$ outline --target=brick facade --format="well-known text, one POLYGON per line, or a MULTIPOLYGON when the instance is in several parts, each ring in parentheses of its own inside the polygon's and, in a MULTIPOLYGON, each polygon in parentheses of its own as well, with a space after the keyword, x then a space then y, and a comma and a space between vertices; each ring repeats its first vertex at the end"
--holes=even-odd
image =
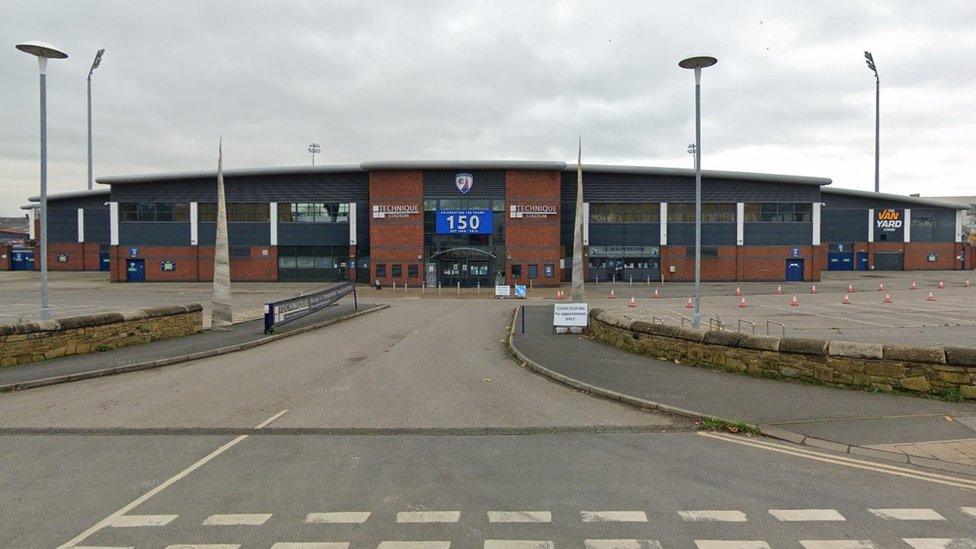
MULTIPOLYGON (((787 260, 802 259, 804 263, 803 280, 808 281, 820 281, 820 264, 823 253, 821 246, 718 246, 718 257, 711 256, 701 257, 701 280, 706 281, 780 281, 785 280, 787 260), (792 248, 798 248, 799 253, 795 258, 792 253, 792 248)), ((693 246, 661 246, 661 271, 665 281, 694 281, 694 267, 693 246), (674 273, 669 272, 672 265, 676 268, 674 273)))
POLYGON ((399 171, 374 171, 369 174, 370 213, 370 235, 371 281, 380 280, 383 285, 407 283, 412 286, 421 286, 423 273, 424 215, 423 202, 423 172, 419 170, 399 171), (394 214, 388 213, 383 217, 377 217, 373 210, 392 206, 415 207, 415 213, 394 214), (417 277, 408 278, 410 264, 421 265, 417 277), (394 278, 392 265, 402 265, 402 276, 394 278), (377 265, 385 265, 385 276, 377 275, 377 265))
MULTIPOLYGON (((111 281, 116 282, 125 282, 127 277, 126 272, 126 259, 145 259, 145 276, 147 282, 182 281, 196 282, 211 281, 213 276, 214 246, 137 246, 138 254, 134 256, 128 254, 130 246, 112 246, 111 251, 111 281), (163 271, 162 266, 164 261, 171 261, 176 269, 172 271, 163 271)), ((231 258, 231 281, 277 281, 277 248, 270 246, 250 246, 250 258, 231 258)))
POLYGON ((537 171, 507 170, 506 175, 506 200, 505 241, 507 257, 506 284, 518 283, 525 284, 529 282, 529 265, 537 265, 538 276, 532 280, 533 286, 559 286, 562 274, 559 265, 562 254, 560 239, 560 173, 552 171, 537 171), (523 213, 521 217, 512 217, 512 205, 530 207, 556 212, 552 214, 523 213), (513 279, 511 265, 522 265, 522 278, 513 279), (552 265, 551 276, 546 276, 546 265, 552 265))
POLYGON ((9 243, 5 242, 0 242, 0 271, 6 271, 11 269, 12 256, 12 247, 9 243))

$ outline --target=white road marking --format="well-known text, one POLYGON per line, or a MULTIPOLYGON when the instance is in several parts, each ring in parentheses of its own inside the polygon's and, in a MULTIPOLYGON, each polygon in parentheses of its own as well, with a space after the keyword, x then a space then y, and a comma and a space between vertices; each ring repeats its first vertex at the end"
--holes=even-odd
POLYGON ((317 512, 309 513, 306 517, 305 522, 311 524, 360 524, 365 522, 370 516, 371 512, 317 512))
POLYGON ((806 549, 880 549, 880 547, 869 540, 800 540, 800 544, 806 549))
POLYGON ((811 521, 845 521, 845 518, 837 511, 833 509, 774 509, 768 511, 772 516, 781 521, 788 522, 811 521))
POLYGON ((350 544, 346 542, 276 542, 271 547, 271 549, 348 549, 350 544))
POLYGON ((766 442, 750 441, 736 436, 717 433, 699 432, 700 436, 790 455, 827 463, 876 472, 931 482, 963 489, 976 490, 976 482, 963 478, 931 473, 869 461, 812 451, 798 447, 766 442))
POLYGON ((214 514, 205 519, 202 524, 208 526, 244 525, 255 526, 263 525, 271 518, 272 514, 214 514))
POLYGON ((554 549, 553 542, 544 540, 485 540, 483 547, 486 549, 554 549))
POLYGON ((458 521, 460 516, 460 511, 414 511, 410 512, 397 512, 397 523, 453 523, 458 521))
POLYGON ((488 511, 487 515, 490 523, 547 523, 551 522, 551 512, 547 511, 488 511))
POLYGON ((255 427, 255 429, 261 429, 265 427, 288 412, 287 408, 286 410, 281 411, 262 422, 255 427))
POLYGON ((972 516, 976 517, 976 507, 961 507, 960 509, 965 513, 972 516))
POLYGON ((647 522, 647 517, 645 512, 641 511, 581 511, 582 522, 647 522))
POLYGON ((239 544, 178 544, 176 545, 172 545, 166 546, 166 549, 238 549, 242 546, 239 544))
POLYGON ((903 541, 915 549, 976 549, 976 541, 969 538, 903 538, 903 541))
POLYGON ((662 549, 661 544, 655 540, 619 539, 589 539, 584 541, 584 549, 662 549))
POLYGON ((110 525, 112 527, 133 527, 162 526, 168 524, 178 516, 176 515, 125 515, 115 518, 110 525))
POLYGON ((943 516, 931 509, 921 508, 888 508, 886 509, 868 509, 868 511, 877 516, 884 519, 897 520, 923 520, 927 521, 938 520, 946 520, 943 516))
POLYGON ((131 546, 124 547, 118 546, 76 546, 75 549, 136 549, 131 546))
MULTIPOLYGON (((249 437, 249 435, 240 435, 221 446, 206 456, 139 497, 70 540, 57 548, 60 549, 68 549, 74 547, 79 543, 110 524, 118 518, 167 488, 173 484, 249 437)), ((268 424, 270 420, 266 420, 254 428, 259 429, 268 424)), ((284 411, 268 419, 273 420, 282 415, 284 411)), ((230 547, 240 547, 236 545, 230 547)))
POLYGON ((450 549, 452 543, 448 541, 381 541, 379 545, 375 549, 450 549))
POLYGON ((694 540, 698 549, 771 549, 769 545, 764 541, 758 540, 694 540))
POLYGON ((689 510, 685 511, 678 511, 679 516, 686 521, 702 521, 725 522, 746 522, 747 520, 745 513, 735 510, 689 510))

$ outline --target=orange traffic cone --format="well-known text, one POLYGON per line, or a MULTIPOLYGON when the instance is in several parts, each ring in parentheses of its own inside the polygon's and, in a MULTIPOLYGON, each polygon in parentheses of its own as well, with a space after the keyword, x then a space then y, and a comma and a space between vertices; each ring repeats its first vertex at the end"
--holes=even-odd
POLYGON ((738 306, 741 308, 745 308, 747 307, 746 298, 744 297, 742 297, 738 306))
POLYGON ((635 297, 633 296, 632 296, 629 303, 628 302, 628 307, 634 308, 637 306, 635 297))
POLYGON ((945 285, 944 286, 944 281, 940 280, 938 286, 939 289, 944 289, 945 285))
POLYGON ((878 290, 879 291, 885 291, 884 283, 882 281, 879 285, 878 290))
POLYGON ((810 293, 812 294, 816 294, 817 292, 816 285, 814 284, 811 288, 810 293))
POLYGON ((781 285, 777 286, 776 291, 773 293, 777 294, 781 294, 783 293, 781 285))
POLYGON ((914 281, 912 281, 910 289, 913 290, 917 290, 917 283, 914 281))
POLYGON ((883 303, 892 303, 892 301, 891 297, 889 293, 886 293, 883 300, 883 303))
POLYGON ((692 303, 692 299, 689 295, 685 308, 691 309, 694 308, 693 301, 692 303))
POLYGON ((790 303, 790 306, 799 306, 799 303, 797 299, 797 296, 794 294, 790 303))
POLYGON ((853 284, 849 283, 847 290, 848 293, 853 293, 855 290, 853 286, 853 284))
POLYGON ((934 298, 933 292, 930 291, 927 297, 926 296, 926 301, 936 301, 935 296, 934 298))
POLYGON ((653 293, 652 298, 660 298, 659 288, 655 288, 653 293))
POLYGON ((562 290, 557 290, 557 292, 555 298, 556 299, 558 300, 565 299, 565 296, 562 290))
POLYGON ((742 294, 742 292, 740 288, 738 286, 735 291, 735 295, 737 296, 741 296, 742 294))
POLYGON ((610 290, 609 299, 614 299, 616 298, 614 289, 612 289, 610 290))
POLYGON ((851 302, 848 294, 844 294, 843 301, 842 299, 842 304, 851 304, 851 302))

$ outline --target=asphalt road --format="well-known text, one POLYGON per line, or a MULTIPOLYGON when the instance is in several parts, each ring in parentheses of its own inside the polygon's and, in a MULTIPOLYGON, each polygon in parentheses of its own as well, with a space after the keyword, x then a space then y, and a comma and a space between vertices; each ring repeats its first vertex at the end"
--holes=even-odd
POLYGON ((331 327, 239 353, 164 368, 0 395, 0 547, 162 547, 210 544, 247 547, 344 547, 340 545, 283 545, 301 542, 351 543, 350 547, 446 547, 442 544, 404 545, 394 541, 451 542, 453 547, 583 547, 586 540, 623 539, 646 543, 589 543, 589 547, 673 547, 694 547, 696 540, 761 540, 773 547, 911 547, 902 538, 973 538, 976 480, 884 465, 758 441, 700 435, 686 420, 632 409, 574 391, 527 372, 508 357, 503 344, 512 303, 444 299, 393 301, 391 308, 331 327), (801 540, 870 540, 874 545, 800 545, 801 540), (489 543, 485 540, 535 540, 535 544, 489 543))

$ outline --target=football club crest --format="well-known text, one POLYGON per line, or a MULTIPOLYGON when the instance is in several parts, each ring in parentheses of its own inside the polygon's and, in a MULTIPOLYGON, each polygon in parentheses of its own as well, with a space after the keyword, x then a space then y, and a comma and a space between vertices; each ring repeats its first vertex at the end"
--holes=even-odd
POLYGON ((455 182, 458 189, 461 193, 466 193, 472 188, 473 184, 473 175, 469 173, 458 173, 455 178, 455 182))

